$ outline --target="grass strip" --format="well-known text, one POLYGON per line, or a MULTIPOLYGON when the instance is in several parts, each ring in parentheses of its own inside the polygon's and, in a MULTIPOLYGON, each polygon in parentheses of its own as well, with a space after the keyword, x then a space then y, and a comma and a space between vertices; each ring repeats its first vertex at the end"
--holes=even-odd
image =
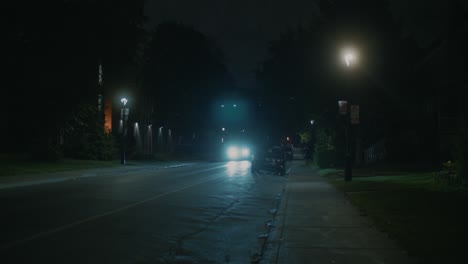
POLYGON ((23 161, 4 159, 0 161, 0 176, 6 176, 23 175, 45 173, 57 172, 62 171, 77 170, 98 168, 118 166, 120 162, 116 161, 102 161, 84 160, 66 159, 54 162, 23 161))
POLYGON ((325 172, 321 174, 328 178, 332 184, 347 195, 353 204, 359 208, 363 214, 371 218, 377 227, 394 239, 412 256, 416 257, 421 263, 448 263, 462 260, 466 258, 466 245, 468 245, 468 193, 466 189, 456 188, 440 185, 435 181, 432 173, 399 172, 392 175, 380 176, 378 172, 375 176, 355 177, 352 182, 344 182, 341 174, 334 172, 325 172))

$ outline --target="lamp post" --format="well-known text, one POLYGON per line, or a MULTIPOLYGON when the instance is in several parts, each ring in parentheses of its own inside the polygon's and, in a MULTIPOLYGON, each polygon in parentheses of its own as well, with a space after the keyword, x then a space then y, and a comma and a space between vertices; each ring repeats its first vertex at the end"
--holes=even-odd
POLYGON ((126 164, 126 144, 127 128, 127 124, 129 113, 129 109, 126 105, 128 101, 126 98, 122 98, 121 101, 122 104, 121 109, 122 132, 121 135, 121 164, 124 165, 126 164))
MULTIPOLYGON (((342 101, 338 101, 339 113, 344 117, 345 129, 345 160, 344 181, 352 181, 352 167, 351 146, 351 138, 350 132, 351 128, 350 123, 351 125, 351 118, 352 116, 348 102, 344 100, 340 100, 342 101)), ((342 58, 345 64, 347 69, 353 67, 357 62, 357 55, 354 49, 348 48, 343 50, 342 54, 342 58)))
POLYGON ((348 102, 344 100, 339 100, 338 103, 339 113, 343 116, 345 127, 345 161, 344 180, 347 181, 351 181, 352 179, 352 164, 351 160, 350 141, 350 120, 349 115, 348 102))

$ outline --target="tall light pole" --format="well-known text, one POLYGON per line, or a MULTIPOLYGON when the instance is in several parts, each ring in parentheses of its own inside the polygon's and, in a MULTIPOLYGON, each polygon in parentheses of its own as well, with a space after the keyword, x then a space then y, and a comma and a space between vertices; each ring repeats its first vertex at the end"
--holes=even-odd
MULTIPOLYGON (((351 145, 351 138, 350 132, 351 128, 350 123, 351 125, 351 116, 349 104, 347 101, 341 100, 343 101, 338 101, 339 113, 344 116, 345 130, 345 160, 344 181, 352 181, 352 168, 351 145)), ((350 48, 348 48, 343 50, 342 54, 342 58, 345 64, 347 69, 353 67, 357 62, 358 57, 356 51, 350 48)))
POLYGON ((126 164, 126 144, 127 128, 127 124, 129 113, 129 109, 126 105, 128 101, 126 98, 121 98, 121 104, 122 102, 121 111, 122 130, 121 137, 121 164, 124 165, 126 164))
POLYGON ((339 113, 343 116, 345 127, 345 161, 344 180, 347 181, 351 181, 352 179, 352 163, 351 159, 350 140, 350 124, 349 111, 348 102, 344 100, 339 100, 338 103, 339 113))

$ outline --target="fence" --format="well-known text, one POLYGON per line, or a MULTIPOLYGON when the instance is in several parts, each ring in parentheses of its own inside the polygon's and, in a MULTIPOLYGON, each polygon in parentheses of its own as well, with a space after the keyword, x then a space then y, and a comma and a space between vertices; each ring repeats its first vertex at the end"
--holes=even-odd
POLYGON ((386 157, 386 153, 385 140, 383 139, 368 148, 364 151, 364 160, 365 164, 369 164, 374 163, 378 161, 384 160, 386 157))

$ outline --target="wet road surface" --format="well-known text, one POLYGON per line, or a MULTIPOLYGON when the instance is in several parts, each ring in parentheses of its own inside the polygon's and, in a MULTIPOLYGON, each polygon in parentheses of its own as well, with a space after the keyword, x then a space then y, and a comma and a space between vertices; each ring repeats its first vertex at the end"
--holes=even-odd
POLYGON ((0 204, 2 212, 0 219, 0 263, 249 263, 261 247, 261 240, 257 237, 265 233, 267 224, 274 216, 271 210, 278 205, 287 178, 268 173, 250 174, 250 162, 198 163, 189 166, 158 170, 150 169, 34 186, 0 190, 0 204))

